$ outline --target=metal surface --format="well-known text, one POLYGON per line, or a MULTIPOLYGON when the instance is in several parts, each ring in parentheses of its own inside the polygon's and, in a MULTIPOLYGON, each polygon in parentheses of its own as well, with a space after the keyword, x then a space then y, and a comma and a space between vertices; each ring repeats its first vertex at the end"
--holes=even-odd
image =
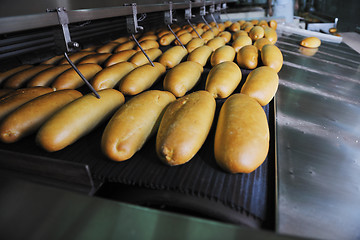
MULTIPOLYGON (((82 9, 56 5, 53 3, 49 6, 44 7, 44 9, 40 11, 34 11, 34 13, 21 15, 9 16, 2 14, 6 17, 0 17, 0 34, 44 27, 54 26, 58 24, 57 13, 47 13, 44 11, 48 8, 66 7, 68 13, 69 23, 74 23, 84 21, 130 15, 132 14, 132 6, 121 6, 124 1, 120 1, 116 5, 109 7, 106 4, 102 5, 106 7, 97 6, 96 8, 90 8, 82 9)), ((151 12, 168 11, 169 5, 152 1, 152 4, 137 4, 137 13, 147 13, 151 12)), ((173 9, 185 9, 189 7, 189 4, 184 1, 173 3, 173 9)), ((195 2, 191 4, 193 8, 214 4, 214 2, 204 1, 206 2, 195 2)), ((225 0, 221 1, 215 1, 215 3, 221 2, 231 2, 234 0, 225 0)), ((13 2, 13 5, 20 6, 22 5, 18 2, 13 2)), ((28 5, 24 3, 23 6, 28 5)))
POLYGON ((279 240, 292 239, 300 239, 265 231, 261 231, 239 226, 213 221, 155 210, 143 207, 83 195, 58 189, 52 188, 8 176, 1 173, 0 178, 0 239, 25 239, 29 240, 68 239, 86 240, 99 239, 140 239, 144 240, 151 239, 182 239, 195 240, 204 239, 208 240, 217 239, 255 239, 279 240))
POLYGON ((351 49, 343 43, 339 44, 323 42, 317 51, 311 51, 299 47, 299 43, 303 37, 292 34, 287 35, 283 34, 277 44, 283 53, 284 57, 284 64, 282 69, 279 73, 280 83, 275 103, 276 103, 277 177, 277 232, 320 239, 360 239, 360 234, 360 78, 360 55, 351 49))

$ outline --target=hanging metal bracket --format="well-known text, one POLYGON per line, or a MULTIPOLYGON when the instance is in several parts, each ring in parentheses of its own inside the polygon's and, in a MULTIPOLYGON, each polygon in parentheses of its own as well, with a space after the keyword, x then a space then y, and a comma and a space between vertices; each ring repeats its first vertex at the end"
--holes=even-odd
POLYGON ((209 9, 210 15, 215 23, 217 28, 218 28, 218 25, 216 20, 213 14, 215 11, 215 4, 211 4, 209 9))
POLYGON ((62 28, 62 36, 60 37, 56 37, 55 40, 56 43, 60 48, 63 52, 70 52, 75 51, 78 47, 79 49, 79 45, 77 42, 73 42, 71 39, 70 35, 69 26, 68 28, 69 20, 68 15, 65 8, 61 7, 59 7, 55 9, 48 9, 45 11, 50 12, 56 12, 58 17, 59 22, 62 28))
POLYGON ((193 25, 190 20, 193 16, 194 17, 196 16, 192 14, 192 5, 191 1, 188 1, 189 7, 190 8, 186 8, 185 11, 185 19, 186 19, 188 23, 192 28, 195 32, 200 39, 201 37, 199 33, 198 33, 193 25))
POLYGON ((205 1, 202 2, 204 3, 203 6, 200 7, 200 15, 202 18, 204 22, 209 28, 212 32, 213 31, 211 27, 208 23, 205 18, 205 15, 209 12, 206 12, 206 10, 205 1))

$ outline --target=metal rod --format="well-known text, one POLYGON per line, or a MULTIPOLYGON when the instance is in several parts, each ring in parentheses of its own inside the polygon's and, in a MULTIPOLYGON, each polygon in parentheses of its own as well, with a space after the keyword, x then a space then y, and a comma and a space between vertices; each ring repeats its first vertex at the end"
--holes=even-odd
POLYGON ((142 48, 140 44, 137 40, 134 34, 130 34, 132 35, 132 37, 136 43, 137 45, 148 60, 150 64, 154 67, 154 64, 149 57, 145 52, 143 48, 142 48))
POLYGON ((204 16, 202 16, 202 18, 205 23, 209 28, 213 33, 213 30, 206 20, 204 16))
POLYGON ((169 24, 167 25, 169 29, 175 37, 177 40, 181 45, 184 49, 186 49, 184 45, 182 43, 178 37, 173 31, 171 28, 171 27, 169 24))
POLYGON ((68 56, 66 52, 64 52, 64 55, 66 59, 72 67, 82 79, 85 83, 95 95, 98 99, 100 99, 100 95, 97 92, 88 81, 82 74, 70 59, 68 56))
POLYGON ((187 21, 192 28, 198 36, 201 40, 202 38, 196 30, 194 26, 192 24, 188 18, 187 21))
POLYGON ((213 14, 211 14, 211 16, 216 25, 217 28, 219 28, 218 24, 213 14))

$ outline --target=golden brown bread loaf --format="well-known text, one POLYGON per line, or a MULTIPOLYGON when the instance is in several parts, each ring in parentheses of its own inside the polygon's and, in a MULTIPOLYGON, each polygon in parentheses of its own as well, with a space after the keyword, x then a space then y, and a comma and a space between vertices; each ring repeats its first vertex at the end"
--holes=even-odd
POLYGON ((171 68, 175 66, 181 62, 184 57, 188 54, 187 50, 181 46, 174 46, 169 49, 162 54, 159 59, 159 62, 167 68, 171 68))
POLYGON ((268 27, 264 27, 264 37, 268 39, 269 40, 271 44, 275 44, 277 41, 277 37, 278 39, 276 31, 272 28, 268 27))
MULTIPOLYGON (((146 57, 142 51, 138 51, 137 53, 132 56, 129 60, 129 61, 137 66, 141 66, 146 64, 150 62, 149 61, 146 57)), ((154 48, 150 49, 144 50, 146 54, 147 54, 151 61, 155 61, 160 55, 161 57, 162 51, 158 48, 154 48)))
POLYGON ((139 38, 138 42, 140 43, 146 40, 156 40, 158 39, 157 35, 153 34, 143 34, 142 37, 139 38))
POLYGON ((235 32, 240 30, 240 23, 239 22, 235 22, 233 23, 229 26, 229 30, 232 32, 235 32))
POLYGON ((220 47, 224 46, 225 45, 225 41, 224 38, 220 37, 215 37, 215 38, 208 41, 206 45, 212 48, 213 50, 214 51, 220 47))
POLYGON ((260 166, 266 158, 269 147, 269 129, 266 115, 258 102, 247 95, 239 93, 240 94, 234 94, 227 99, 221 108, 216 129, 214 144, 214 151, 215 159, 219 166, 229 173, 250 173, 260 166))
POLYGON ((18 89, 0 98, 0 120, 2 119, 8 114, 23 104, 39 96, 53 91, 51 88, 47 87, 35 87, 31 88, 26 88, 18 89))
POLYGON ((241 36, 249 36, 247 32, 243 30, 241 30, 234 32, 232 35, 232 40, 234 40, 241 36))
POLYGON ((273 28, 275 31, 277 28, 277 21, 275 20, 270 20, 268 26, 269 24, 269 27, 273 28))
POLYGON ((27 87, 44 86, 49 86, 56 78, 59 75, 70 68, 71 68, 70 64, 63 64, 65 65, 60 65, 46 69, 35 76, 27 83, 27 87))
POLYGON ((280 50, 277 46, 270 44, 263 46, 261 53, 261 58, 263 65, 268 66, 272 68, 277 72, 278 72, 281 70, 283 63, 283 56, 280 50))
POLYGON ((228 61, 218 64, 211 69, 207 77, 206 81, 205 90, 211 93, 214 98, 225 98, 229 96, 234 91, 241 81, 242 75, 241 71, 237 64, 233 62, 228 61))
POLYGON ((129 41, 130 38, 127 36, 122 36, 124 37, 120 37, 112 41, 119 43, 124 43, 128 41, 129 41))
POLYGON ((242 68, 250 69, 254 69, 257 67, 258 63, 258 48, 253 45, 248 45, 243 47, 242 47, 237 54, 237 58, 236 58, 238 65, 242 68))
POLYGON ((308 37, 304 39, 300 42, 300 44, 301 46, 309 48, 318 48, 321 44, 321 40, 319 38, 315 37, 308 37))
MULTIPOLYGON (((140 44, 144 51, 145 50, 155 48, 159 48, 159 43, 155 40, 145 40, 140 43, 140 44)), ((136 48, 137 51, 140 51, 140 49, 138 45, 136 48)))
POLYGON ((264 33, 264 28, 260 26, 254 26, 249 32, 249 36, 253 41, 257 41, 256 40, 264 37, 265 31, 264 33))
POLYGON ((56 112, 64 106, 69 103, 78 98, 82 96, 82 94, 75 90, 59 90, 61 91, 50 92, 35 98, 22 105, 4 118, 0 125, 0 141, 7 143, 12 143, 17 141, 37 131, 44 122, 56 112))
POLYGON ((205 66, 208 61, 208 60, 213 52, 213 49, 210 47, 205 45, 200 47, 199 47, 191 52, 188 56, 187 61, 191 61, 196 62, 203 66, 205 66))
POLYGON ((78 65, 83 64, 92 63, 96 64, 101 65, 113 54, 109 53, 96 53, 98 54, 89 55, 84 57, 78 61, 78 65))
POLYGON ((201 36, 205 43, 205 44, 210 40, 214 38, 215 36, 214 32, 210 31, 212 30, 207 30, 209 31, 204 32, 201 36))
MULTIPOLYGON (((184 46, 190 42, 193 38, 192 34, 188 32, 187 32, 185 33, 184 33, 178 37, 180 41, 184 46)), ((175 45, 182 45, 177 41, 179 40, 175 40, 175 45)))
MULTIPOLYGON (((51 86, 54 90, 67 89, 76 89, 84 85, 85 84, 81 77, 79 76, 75 70, 71 68, 67 70, 58 76, 51 85, 51 86)), ((90 82, 91 80, 95 75, 97 73, 103 69, 97 64, 92 63, 88 63, 86 64, 78 65, 77 67, 78 69, 86 79, 90 82)))
POLYGON ((233 61, 235 57, 236 53, 234 48, 231 46, 226 45, 219 48, 212 53, 210 60, 211 66, 214 66, 220 63, 227 61, 233 61))
POLYGON ((39 66, 34 66, 30 68, 28 68, 22 71, 18 72, 5 80, 2 87, 7 88, 17 89, 22 87, 34 76, 42 71, 51 67, 53 67, 53 65, 37 65, 39 66))
POLYGON ((272 43, 266 38, 263 38, 256 40, 253 45, 260 51, 262 51, 262 47, 265 45, 270 44, 272 43))
POLYGON ((162 116, 166 107, 170 103, 176 99, 170 92, 155 90, 151 90, 142 93, 134 97, 123 105, 113 116, 107 125, 103 133, 101 141, 101 147, 104 154, 111 159, 115 161, 123 161, 132 157, 143 145, 149 137, 156 133, 162 116))
POLYGON ((275 95, 277 91, 279 83, 279 78, 277 72, 272 68, 265 66, 257 68, 250 73, 241 89, 241 93, 245 94, 253 98, 258 101, 260 105, 264 106, 268 104, 272 99, 275 95))
MULTIPOLYGON (((69 55, 69 59, 75 64, 77 64, 79 60, 86 56, 96 54, 96 52, 94 51, 81 51, 77 52, 74 53, 70 54, 69 55)), ((59 61, 58 65, 65 64, 69 64, 65 57, 63 57, 63 59, 59 61)))
POLYGON ((250 37, 246 36, 240 36, 238 37, 233 41, 232 46, 236 52, 240 52, 238 51, 243 47, 248 45, 252 45, 252 41, 250 37))
POLYGON ((33 65, 27 64, 25 65, 21 65, 17 67, 11 69, 4 72, 1 72, 0 75, 0 84, 6 79, 15 74, 26 69, 33 67, 33 65))
POLYGON ((199 34, 201 36, 204 32, 205 31, 201 28, 199 28, 195 27, 195 30, 192 29, 190 33, 191 33, 193 38, 199 38, 199 34))
POLYGON ((203 67, 199 63, 190 61, 186 61, 179 64, 167 72, 164 79, 163 84, 163 88, 173 94, 177 97, 181 97, 183 96, 196 85, 200 78, 201 74, 203 71, 203 67))
POLYGON ((147 64, 136 68, 129 73, 124 77, 121 80, 119 84, 119 89, 123 94, 128 95, 135 95, 141 93, 149 88, 165 73, 166 69, 162 64, 157 62, 153 62, 154 66, 147 64))
POLYGON ((42 62, 41 64, 50 64, 55 65, 59 63, 59 61, 63 59, 65 57, 62 55, 59 55, 52 57, 49 59, 42 62))
POLYGON ((225 44, 226 43, 230 42, 231 38, 231 33, 227 31, 224 31, 220 33, 219 34, 218 36, 223 38, 225 40, 225 44))
POLYGON ((110 66, 121 62, 125 62, 129 60, 133 55, 137 53, 137 51, 133 49, 129 49, 127 50, 119 51, 119 52, 112 54, 113 55, 109 57, 104 64, 105 67, 109 67, 110 66))
POLYGON ((90 132, 103 121, 113 114, 125 101, 123 94, 117 90, 111 89, 105 89, 98 92, 100 99, 98 99, 95 95, 91 93, 83 96, 66 105, 66 106, 58 111, 48 120, 40 128, 36 136, 36 142, 47 151, 50 152, 58 151, 77 141, 80 138, 90 132))
POLYGON ((186 46, 187 49, 190 54, 191 52, 199 47, 204 45, 205 43, 203 39, 201 38, 193 38, 186 46))
POLYGON ((135 45, 136 47, 136 42, 132 40, 130 40, 128 41, 123 43, 117 46, 113 51, 115 53, 126 50, 134 49, 135 45))
POLYGON ((201 147, 206 139, 212 124, 216 105, 214 98, 207 91, 197 91, 178 99, 170 104, 166 110, 160 124, 156 139, 156 152, 160 159, 165 163, 171 166, 183 164, 191 160, 201 147))
POLYGON ((161 38, 160 36, 159 42, 161 46, 167 46, 171 44, 176 38, 171 32, 169 33, 168 33, 164 35, 161 38))
POLYGON ((113 42, 115 41, 111 42, 110 42, 102 46, 97 48, 96 51, 96 52, 101 53, 112 53, 114 49, 118 46, 119 46, 120 43, 118 42, 113 42))
POLYGON ((118 84, 120 80, 130 72, 136 68, 136 67, 137 66, 132 63, 128 62, 122 62, 113 65, 102 70, 95 75, 91 82, 92 85, 96 91, 108 88, 113 88, 118 84))

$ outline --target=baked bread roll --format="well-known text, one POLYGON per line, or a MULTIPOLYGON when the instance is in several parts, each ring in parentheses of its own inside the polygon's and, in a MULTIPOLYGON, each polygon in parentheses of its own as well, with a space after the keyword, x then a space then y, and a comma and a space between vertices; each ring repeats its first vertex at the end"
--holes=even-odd
POLYGON ((187 54, 188 53, 186 49, 181 46, 174 46, 166 51, 160 56, 159 61, 159 62, 167 68, 172 68, 180 63, 182 60, 187 54))
POLYGON ((128 95, 135 95, 141 93, 149 88, 165 73, 166 69, 162 64, 157 62, 153 62, 154 66, 147 64, 136 68, 124 77, 121 80, 119 84, 119 89, 123 94, 128 95))
POLYGON ((227 99, 221 108, 216 129, 214 144, 214 154, 217 164, 226 171, 232 173, 250 173, 260 166, 264 161, 268 153, 269 145, 269 129, 266 115, 258 102, 249 96, 239 93, 241 94, 234 94, 227 99))
POLYGON ((129 60, 133 55, 137 53, 137 51, 133 49, 128 49, 130 50, 126 50, 120 51, 116 53, 112 54, 113 55, 109 57, 104 64, 105 67, 109 67, 110 66, 121 62, 125 62, 129 60))
POLYGON ((53 65, 37 65, 39 66, 34 66, 30 68, 28 68, 22 71, 18 72, 5 80, 2 87, 7 88, 17 89, 22 87, 34 76, 42 71, 51 67, 53 67, 53 65))
POLYGON ((193 38, 186 46, 187 49, 190 54, 191 52, 199 47, 203 46, 205 43, 203 39, 201 38, 193 38))
POLYGON ((70 64, 63 64, 65 65, 60 65, 53 67, 47 69, 41 72, 35 76, 27 83, 27 87, 44 86, 49 86, 56 78, 59 75, 70 68, 71 68, 70 64))
POLYGON ((271 44, 275 44, 277 41, 277 37, 278 39, 276 31, 272 28, 268 27, 264 27, 264 37, 269 40, 271 44))
MULTIPOLYGON (((54 90, 67 89, 76 89, 84 85, 85 84, 83 80, 77 73, 73 68, 67 70, 58 76, 51 85, 51 86, 54 90)), ((77 67, 78 69, 86 79, 90 82, 91 80, 96 74, 97 73, 103 69, 97 64, 91 63, 87 63, 89 64, 85 64, 79 65, 77 67)))
POLYGON ((277 72, 278 72, 281 70, 283 63, 283 56, 280 50, 277 46, 270 44, 263 46, 261 53, 261 58, 263 65, 268 66, 272 68, 277 72))
POLYGON ((233 41, 232 46, 236 52, 240 52, 238 51, 243 47, 248 45, 252 45, 252 39, 250 37, 246 36, 240 36, 238 37, 233 41))
POLYGON ((167 72, 164 79, 163 84, 164 89, 172 93, 177 97, 182 97, 197 84, 203 71, 203 67, 199 63, 190 61, 185 61, 176 66, 167 72))
MULTIPOLYGON (((68 56, 71 61, 75 64, 77 64, 79 60, 86 56, 96 54, 96 52, 94 51, 80 51, 78 52, 73 53, 68 55, 70 56, 68 56)), ((58 65, 65 64, 69 64, 66 58, 64 56, 63 59, 59 61, 58 65)))
POLYGON ((113 116, 107 125, 103 133, 101 141, 101 147, 104 154, 111 159, 115 161, 122 161, 130 159, 136 152, 142 148, 147 139, 157 132, 158 127, 165 108, 170 103, 176 99, 170 92, 155 90, 151 90, 142 93, 134 97, 124 104, 113 116))
POLYGON ((118 44, 124 43, 128 41, 129 41, 130 37, 129 39, 129 36, 123 36, 118 38, 112 41, 115 42, 120 43, 118 44))
POLYGON ((265 31, 264 33, 264 28, 260 26, 254 26, 249 32, 249 36, 253 41, 257 41, 256 40, 264 37, 265 31))
POLYGON ((250 36, 247 34, 249 33, 243 30, 240 30, 235 32, 232 34, 232 40, 234 40, 241 36, 250 36))
POLYGON ((256 40, 253 45, 260 51, 262 51, 262 47, 268 44, 272 44, 271 43, 267 38, 263 38, 256 40))
POLYGON ((95 54, 86 56, 78 61, 78 65, 82 64, 86 64, 91 63, 101 65, 113 54, 109 53, 97 53, 99 54, 95 54))
POLYGON ((159 42, 161 46, 167 46, 171 44, 176 38, 171 32, 169 33, 168 33, 164 35, 161 38, 160 36, 159 42))
POLYGON ((7 143, 12 143, 17 141, 37 131, 44 122, 56 112, 64 106, 69 103, 78 98, 82 96, 82 94, 75 90, 59 90, 61 91, 50 92, 35 98, 22 105, 4 118, 0 125, 0 141, 7 143))
POLYGON ((225 98, 231 95, 239 84, 242 78, 242 74, 240 69, 237 64, 233 62, 227 61, 228 62, 223 62, 214 66, 210 71, 207 77, 206 81, 205 90, 211 93, 214 98, 225 98))
POLYGON ((258 101, 260 105, 264 106, 268 104, 272 99, 275 95, 277 91, 279 83, 279 78, 277 72, 272 68, 265 66, 257 68, 250 73, 241 89, 241 93, 245 94, 253 98, 258 101))
POLYGON ((62 55, 56 55, 58 56, 51 57, 51 58, 46 60, 41 63, 42 64, 50 64, 55 65, 59 63, 59 61, 63 59, 65 57, 62 55))
POLYGON ((51 88, 47 87, 34 87, 32 88, 26 88, 18 89, 6 95, 0 99, 0 120, 20 106, 25 103, 37 97, 42 95, 53 91, 51 88))
POLYGON ((210 40, 214 38, 215 36, 214 32, 210 31, 212 30, 208 30, 201 35, 201 36, 205 43, 205 44, 210 40))
POLYGON ((213 50, 214 51, 219 48, 225 45, 225 41, 224 38, 220 37, 215 37, 215 38, 208 41, 206 45, 212 48, 213 50))
POLYGON ((228 20, 224 22, 225 27, 227 28, 231 26, 232 22, 233 21, 228 20))
POLYGON ((11 76, 19 72, 30 68, 34 66, 33 65, 27 64, 26 65, 22 65, 0 73, 0 84, 5 80, 11 76))
POLYGON ((269 24, 269 27, 273 28, 275 31, 277 28, 277 21, 275 20, 270 20, 268 26, 269 24))
POLYGON ((219 34, 218 36, 223 38, 225 41, 225 43, 229 43, 231 39, 231 33, 227 31, 224 31, 220 33, 219 34))
POLYGON ((156 139, 156 152, 160 159, 165 163, 171 166, 183 164, 192 159, 202 146, 206 139, 212 124, 215 112, 216 103, 213 97, 206 91, 197 91, 178 99, 170 104, 166 110, 160 124, 156 139))
MULTIPOLYGON (((155 40, 145 40, 140 43, 140 44, 144 51, 145 50, 146 50, 154 48, 159 48, 159 43, 155 40)), ((137 51, 140 51, 141 50, 138 45, 136 48, 137 51)))
POLYGON ((210 47, 205 45, 200 47, 199 47, 191 52, 188 56, 187 59, 187 61, 191 61, 196 62, 203 66, 204 67, 208 61, 208 60, 213 52, 213 49, 210 47))
POLYGON ((77 141, 77 140, 90 132, 103 121, 113 114, 125 101, 123 94, 117 90, 111 89, 105 89, 98 92, 100 99, 98 99, 95 95, 91 93, 83 96, 66 105, 65 107, 58 111, 48 120, 40 128, 36 136, 36 142, 44 149, 49 152, 58 151, 77 141))
POLYGON ((155 40, 155 42, 158 38, 157 35, 153 34, 155 33, 151 34, 151 33, 149 34, 144 34, 139 38, 138 42, 140 43, 147 40, 155 40))
MULTIPOLYGON (((146 64, 150 62, 149 61, 146 57, 142 51, 139 51, 131 57, 129 61, 137 66, 141 66, 146 64)), ((162 51, 158 48, 154 48, 150 49, 144 50, 146 54, 147 54, 151 61, 155 61, 160 55, 161 57, 162 51)))
POLYGON ((12 89, 0 89, 0 99, 10 93, 16 90, 12 89))
MULTIPOLYGON (((192 34, 188 32, 187 32, 183 34, 178 37, 180 41, 184 46, 192 40, 193 38, 192 34)), ((175 40, 175 45, 181 45, 178 40, 175 40)))
POLYGON ((110 42, 102 46, 97 48, 96 51, 98 53, 112 53, 117 46, 121 43, 113 41, 111 42, 110 42))
POLYGON ((130 72, 136 68, 136 67, 137 66, 132 63, 128 62, 120 62, 122 63, 115 64, 109 67, 105 68, 96 74, 92 80, 91 83, 93 87, 96 91, 108 88, 113 88, 118 84, 120 80, 130 72))
POLYGON ((229 30, 232 32, 235 32, 240 30, 240 23, 239 22, 235 22, 233 23, 229 26, 229 30))
POLYGON ((309 48, 318 48, 321 44, 321 40, 319 38, 315 37, 308 37, 304 39, 300 42, 300 44, 301 46, 309 48))
POLYGON ((235 57, 236 53, 234 48, 230 46, 226 45, 219 48, 212 53, 210 60, 211 66, 214 66, 220 63, 227 61, 233 61, 235 57))
POLYGON ((135 45, 136 47, 136 42, 132 40, 130 40, 128 41, 123 43, 117 46, 113 51, 115 53, 126 50, 134 49, 135 45))
POLYGON ((205 31, 201 28, 199 28, 195 27, 195 30, 192 29, 190 33, 191 33, 193 38, 199 38, 199 34, 201 36, 204 32, 205 31), (196 29, 196 33, 195 31, 196 29))
POLYGON ((236 58, 238 65, 242 68, 250 69, 254 69, 257 67, 258 63, 258 48, 253 45, 248 45, 243 47, 242 47, 237 54, 237 60, 236 58))

